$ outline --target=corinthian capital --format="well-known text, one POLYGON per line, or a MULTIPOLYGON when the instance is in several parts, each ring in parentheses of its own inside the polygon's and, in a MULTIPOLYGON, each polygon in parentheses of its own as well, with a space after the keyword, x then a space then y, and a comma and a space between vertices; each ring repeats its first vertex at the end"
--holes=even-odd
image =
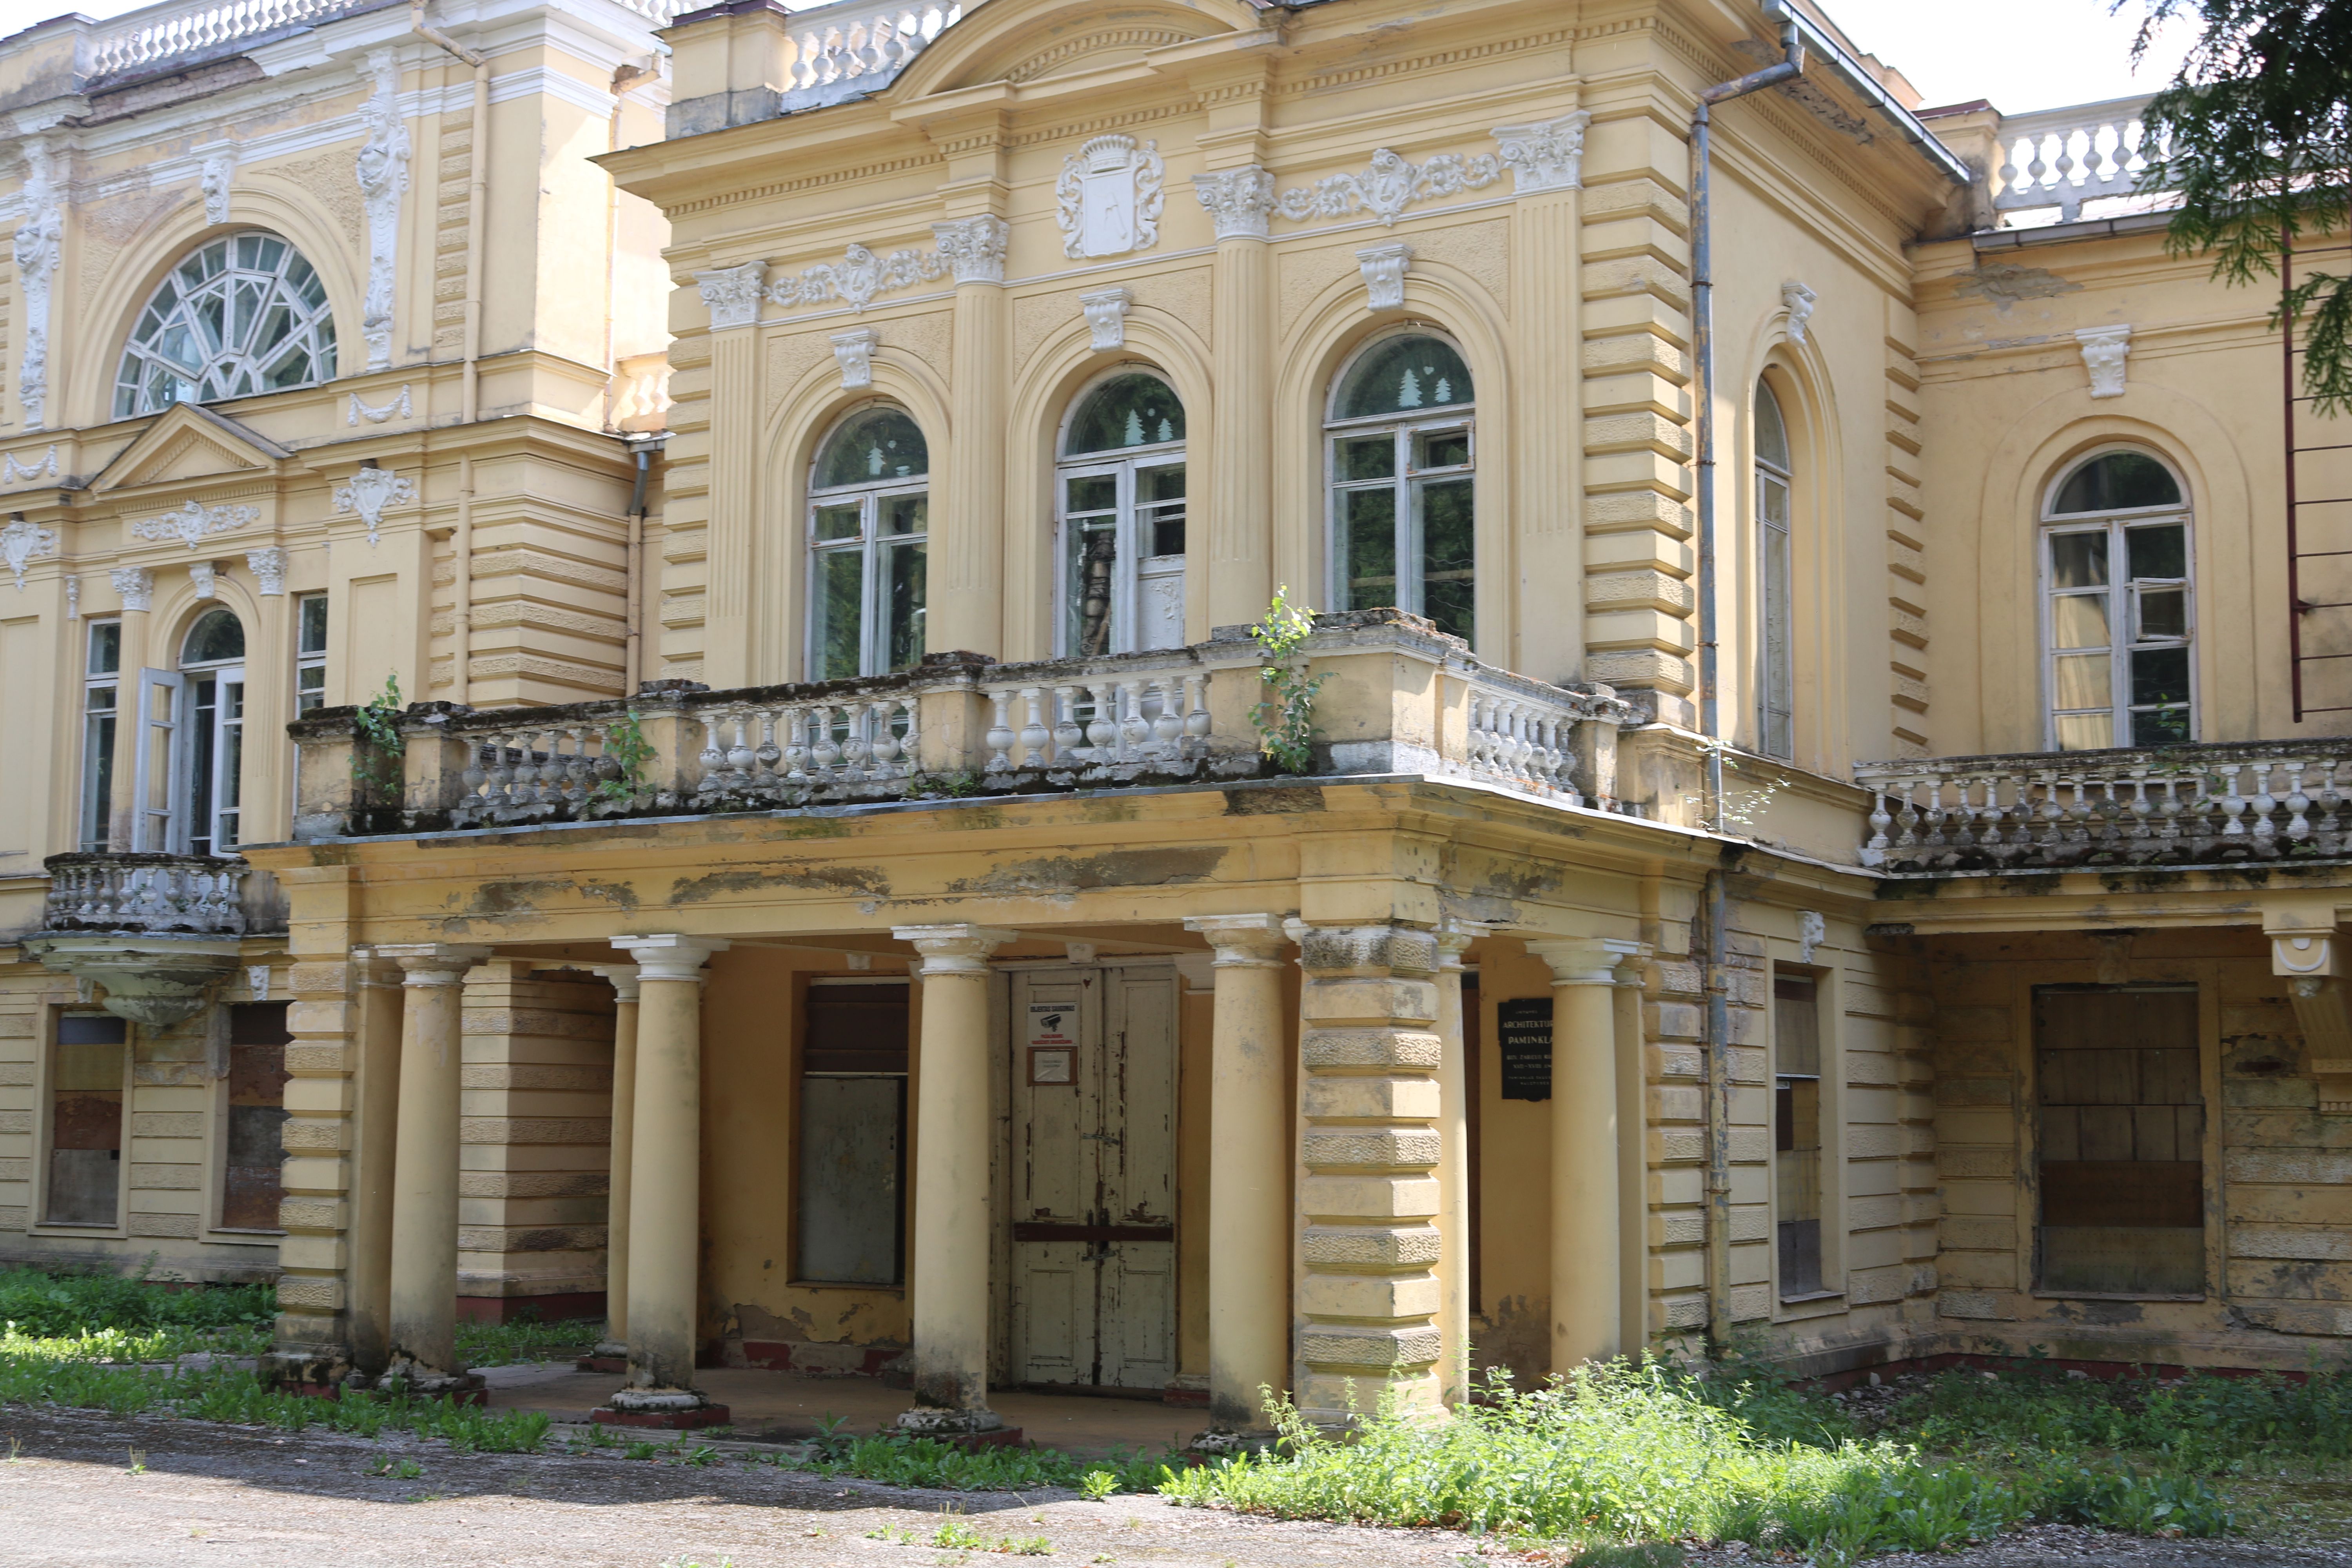
POLYGON ((940 252, 947 258, 956 283, 1003 283, 1010 235, 1009 225, 999 216, 984 216, 932 225, 940 252))
POLYGON ((1276 182, 1270 172, 1255 164, 1234 170, 1193 175, 1195 195, 1211 217, 1217 239, 1238 237, 1267 238, 1270 220, 1276 203, 1276 182))

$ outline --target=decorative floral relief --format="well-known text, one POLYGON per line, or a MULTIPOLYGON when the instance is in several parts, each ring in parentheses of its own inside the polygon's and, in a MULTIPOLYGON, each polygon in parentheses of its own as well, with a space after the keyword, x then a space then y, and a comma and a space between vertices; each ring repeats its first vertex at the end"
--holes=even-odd
POLYGON ((247 565, 258 582, 258 592, 263 596, 279 596, 285 593, 288 552, 282 546, 268 546, 247 552, 247 565))
POLYGON ((127 612, 148 612, 152 607, 153 575, 151 570, 143 567, 118 567, 110 572, 110 580, 121 601, 121 608, 127 612))
POLYGON ((332 492, 332 500, 338 512, 358 514, 366 524, 368 542, 373 547, 380 542, 380 524, 383 514, 391 506, 406 504, 416 497, 414 481, 383 468, 362 468, 349 480, 332 492))
POLYGON ((753 324, 757 320, 765 270, 765 262, 755 261, 732 268, 694 272, 698 296, 709 312, 712 331, 727 330, 753 324))
POLYGON ((1293 222, 1315 217, 1346 217, 1366 211, 1391 226, 1408 206, 1417 202, 1486 188, 1500 179, 1504 165, 1496 154, 1441 154, 1418 166, 1389 148, 1375 149, 1370 166, 1360 174, 1345 173, 1326 177, 1310 187, 1294 187, 1276 197, 1276 210, 1293 222))
POLYGON ((13 236, 13 255, 18 270, 19 292, 25 306, 24 333, 17 390, 28 431, 44 427, 47 383, 47 341, 54 276, 61 261, 64 227, 48 148, 37 140, 25 143, 26 174, 19 198, 26 217, 13 236))
POLYGON ((392 363, 391 339, 394 325, 398 221, 401 196, 407 185, 411 141, 398 107, 398 66, 393 50, 377 48, 368 56, 367 69, 375 91, 362 106, 361 117, 368 133, 356 161, 355 174, 365 205, 370 260, 362 321, 369 371, 386 369, 392 363))
POLYGON ((205 538, 251 524, 258 519, 258 510, 251 506, 208 507, 191 499, 173 513, 132 523, 131 531, 135 537, 154 542, 178 540, 193 551, 205 538))
POLYGON ((233 177, 237 158, 234 146, 210 153, 202 164, 200 185, 207 224, 216 226, 228 222, 233 177))
POLYGON ((2078 329, 2074 334, 2091 381, 2090 395, 2095 399, 2122 396, 2126 390, 2126 374, 2131 329, 2128 325, 2078 329))
POLYGON ((0 483, 14 483, 19 480, 58 477, 56 445, 50 444, 40 462, 28 466, 20 464, 13 452, 0 456, 0 483))
POLYGON ((767 289, 767 298, 782 306, 813 305, 839 300, 862 312, 880 293, 948 277, 951 266, 948 258, 940 248, 922 250, 904 248, 880 256, 866 246, 853 243, 846 247, 842 262, 810 267, 795 277, 780 279, 767 289))
POLYGON ((14 574, 19 593, 25 590, 26 569, 31 560, 55 552, 59 536, 53 531, 19 518, 0 528, 0 559, 14 574))
POLYGON ((408 418, 413 416, 410 386, 404 383, 396 398, 379 407, 366 404, 355 392, 350 395, 346 423, 350 426, 356 426, 363 416, 370 423, 383 423, 394 417, 408 418))
POLYGON ((1800 281, 1787 280, 1781 285, 1781 296, 1787 314, 1787 336, 1790 342, 1801 344, 1805 342, 1810 320, 1817 302, 1816 292, 1800 281))

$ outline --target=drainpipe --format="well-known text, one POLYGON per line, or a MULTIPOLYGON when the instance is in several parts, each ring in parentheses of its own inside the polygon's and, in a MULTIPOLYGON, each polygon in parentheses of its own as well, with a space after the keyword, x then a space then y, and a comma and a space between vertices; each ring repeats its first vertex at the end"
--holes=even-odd
POLYGON ((474 68, 467 237, 468 241, 464 304, 464 356, 461 422, 471 423, 478 417, 483 260, 486 248, 487 183, 490 68, 487 56, 461 45, 425 20, 425 0, 410 0, 411 34, 434 45, 474 68))
POLYGON ((633 437, 629 444, 635 464, 625 557, 625 585, 624 697, 634 698, 642 683, 642 560, 650 456, 666 447, 667 433, 633 437))
MULTIPOLYGON (((1699 617, 1699 724, 1706 743, 1706 827, 1718 834, 1723 830, 1723 767, 1719 702, 1710 206, 1711 106, 1799 78, 1804 69, 1804 47, 1795 20, 1783 19, 1780 33, 1783 61, 1702 90, 1694 116, 1692 205, 1697 511, 1697 581, 1699 617)), ((1726 868, 1709 872, 1705 889, 1703 983, 1706 997, 1705 1040, 1707 1083, 1707 1332, 1717 1353, 1729 1346, 1732 1326, 1729 1276, 1730 1173, 1730 1088, 1726 868)))

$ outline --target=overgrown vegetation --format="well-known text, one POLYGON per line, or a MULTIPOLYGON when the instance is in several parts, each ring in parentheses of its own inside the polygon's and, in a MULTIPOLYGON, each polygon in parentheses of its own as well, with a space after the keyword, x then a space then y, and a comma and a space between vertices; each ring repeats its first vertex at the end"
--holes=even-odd
POLYGON ((964 1448, 931 1438, 876 1436, 850 1438, 829 1430, 802 1460, 781 1459, 779 1467, 829 1477, 853 1477, 903 1487, 964 1491, 1066 1489, 1098 1499, 1120 1491, 1147 1492, 1162 1484, 1182 1462, 1174 1456, 1119 1452, 1106 1459, 1081 1459, 1052 1449, 1001 1447, 964 1448))
POLYGON ((52 1274, 26 1268, 0 1268, 0 1318, 11 1332, 37 1337, 82 1337, 111 1331, 131 1333, 173 1331, 174 1339, 205 1335, 214 1331, 238 1331, 248 1341, 256 1330, 265 1333, 276 1312, 275 1290, 267 1285, 175 1289, 134 1277, 113 1274, 52 1274))
POLYGON ((1264 661, 1259 674, 1270 695, 1251 710, 1250 720, 1260 737, 1260 751, 1281 773, 1303 774, 1311 770, 1315 698, 1328 675, 1309 676, 1297 652, 1313 631, 1313 611, 1288 603, 1286 584, 1278 588, 1263 620, 1248 628, 1264 661))
POLYGON ((547 1360, 572 1360, 589 1352, 604 1337, 604 1325, 602 1320, 578 1319, 541 1321, 526 1309, 525 1315, 502 1324, 459 1321, 456 1332, 458 1359, 470 1368, 547 1360))
POLYGON ((602 742, 602 759, 613 763, 618 770, 616 776, 599 780, 593 792, 593 801, 629 805, 649 791, 645 769, 656 753, 643 733, 638 711, 633 705, 617 720, 604 728, 602 742))
POLYGON ((363 789, 397 792, 403 778, 402 758, 405 742, 398 723, 405 707, 395 673, 388 673, 384 689, 354 711, 354 742, 351 754, 350 769, 352 781, 363 789))

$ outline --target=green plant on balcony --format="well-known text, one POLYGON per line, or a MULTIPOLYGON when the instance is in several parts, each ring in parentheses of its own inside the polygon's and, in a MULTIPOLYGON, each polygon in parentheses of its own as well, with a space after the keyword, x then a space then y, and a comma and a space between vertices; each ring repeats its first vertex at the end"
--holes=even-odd
POLYGON ((353 721, 354 740, 349 768, 353 784, 362 792, 396 794, 402 781, 401 759, 406 743, 398 723, 404 706, 395 673, 388 673, 384 689, 356 710, 353 721))
POLYGON ((625 805, 648 792, 645 768, 654 758, 656 751, 643 733, 637 710, 630 706, 620 719, 606 726, 603 733, 602 760, 613 763, 617 771, 614 775, 600 779, 591 795, 593 802, 625 805))
POLYGON ((1248 628, 1264 659, 1259 674, 1267 694, 1251 710, 1251 722, 1260 737, 1260 752, 1280 773, 1301 774, 1310 770, 1317 691, 1330 675, 1309 675, 1300 649, 1313 631, 1313 610, 1288 603, 1286 584, 1278 588, 1263 620, 1248 628))

